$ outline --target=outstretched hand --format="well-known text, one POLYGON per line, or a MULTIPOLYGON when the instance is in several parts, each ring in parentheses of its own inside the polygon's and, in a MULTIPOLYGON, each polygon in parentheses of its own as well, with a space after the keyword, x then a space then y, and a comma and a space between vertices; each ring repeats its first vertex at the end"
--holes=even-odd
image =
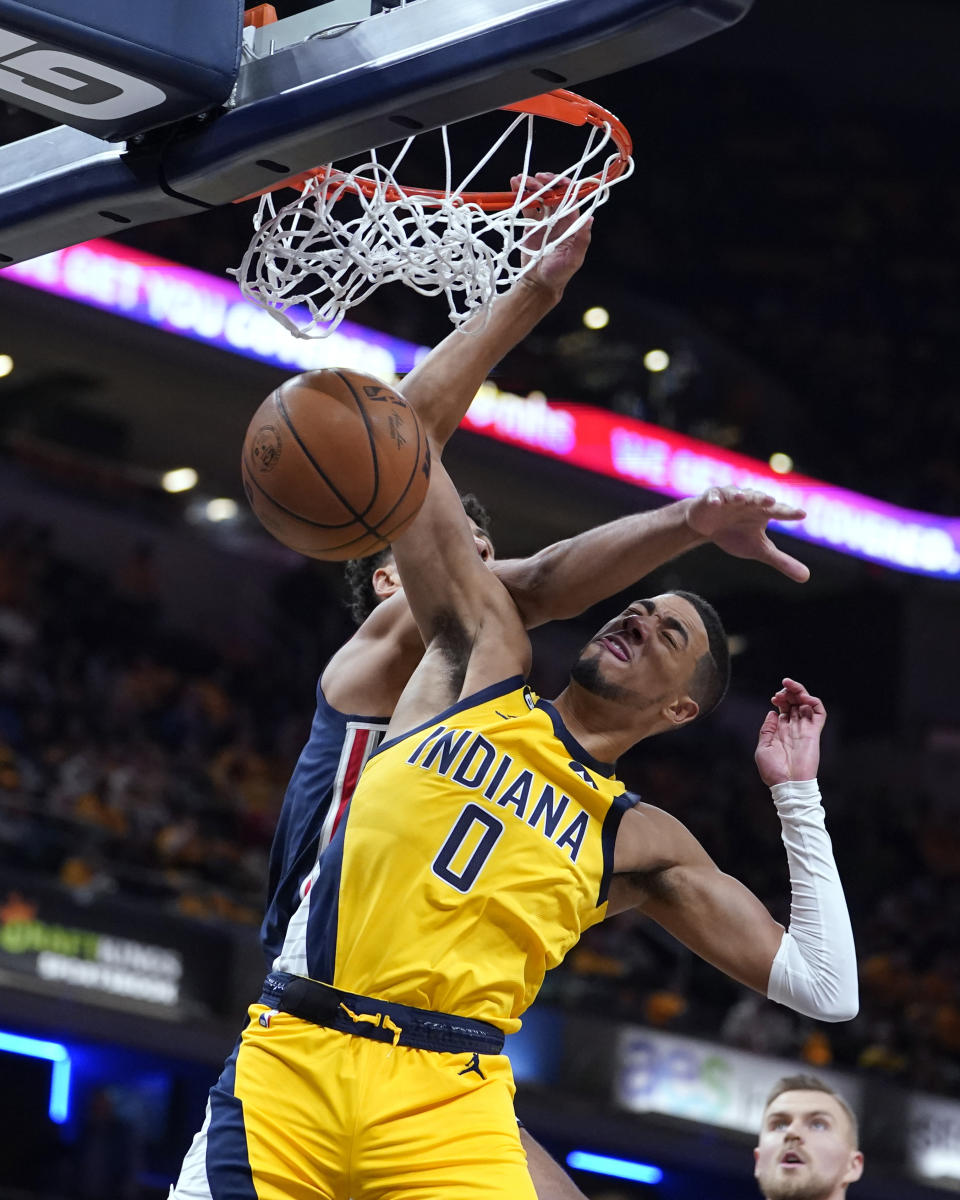
MULTIPOLYGON (((571 214, 556 222, 547 232, 546 228, 534 229, 525 236, 521 244, 521 251, 530 255, 540 253, 546 239, 548 249, 523 278, 530 284, 544 287, 559 298, 566 285, 583 263, 590 243, 593 218, 589 218, 580 229, 568 237, 563 237, 579 217, 575 209, 571 214)), ((555 182, 558 190, 563 190, 569 181, 548 172, 539 172, 531 177, 515 176, 511 179, 511 189, 519 194, 521 186, 526 194, 534 194, 547 185, 555 182)), ((530 216, 548 212, 549 202, 542 198, 530 203, 530 216)))
POLYGON ((803 563, 776 547, 767 535, 766 528, 770 520, 789 521, 802 520, 806 515, 805 511, 778 501, 774 497, 753 489, 723 488, 714 487, 692 500, 687 515, 687 523, 692 530, 733 556, 764 562, 796 582, 805 582, 809 577, 810 571, 803 563))
POLYGON ((811 780, 816 778, 819 762, 820 736, 826 720, 826 712, 822 702, 810 694, 802 684, 789 678, 784 678, 782 687, 771 699, 772 709, 765 718, 760 730, 755 759, 761 778, 769 786, 789 781, 811 780))

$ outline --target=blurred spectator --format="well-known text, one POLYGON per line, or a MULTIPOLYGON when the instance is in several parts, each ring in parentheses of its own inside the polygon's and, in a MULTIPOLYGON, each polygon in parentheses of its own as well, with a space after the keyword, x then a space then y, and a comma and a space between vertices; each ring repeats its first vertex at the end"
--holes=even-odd
POLYGON ((732 1045, 762 1054, 792 1056, 796 1053, 798 1037, 793 1015, 786 1009, 769 1003, 757 993, 748 990, 727 1012, 720 1028, 720 1037, 732 1045))
POLYGON ((272 825, 297 745, 288 728, 292 712, 281 663, 273 674, 260 670, 254 687, 244 665, 163 626, 151 546, 142 542, 118 576, 118 587, 52 554, 49 531, 18 518, 5 524, 0 541, 0 863, 44 871, 81 897, 117 889, 169 901, 170 907, 217 919, 258 922, 272 825))

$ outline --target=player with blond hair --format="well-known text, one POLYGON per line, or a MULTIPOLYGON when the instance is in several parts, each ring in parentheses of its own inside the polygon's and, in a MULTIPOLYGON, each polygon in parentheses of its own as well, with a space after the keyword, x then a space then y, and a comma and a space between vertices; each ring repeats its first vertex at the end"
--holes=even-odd
POLYGON ((754 1151, 755 1175, 764 1200, 844 1200, 848 1186, 862 1177, 864 1157, 858 1146, 858 1122, 850 1104, 831 1087, 815 1076, 800 1074, 781 1078, 774 1086, 765 1104, 758 1144, 754 1151))

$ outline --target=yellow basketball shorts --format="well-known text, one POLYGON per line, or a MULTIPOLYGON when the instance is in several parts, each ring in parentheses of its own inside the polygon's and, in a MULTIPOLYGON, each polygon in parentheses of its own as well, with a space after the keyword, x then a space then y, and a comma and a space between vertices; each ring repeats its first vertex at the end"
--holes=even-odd
POLYGON ((508 1058, 501 1054, 446 1053, 393 1045, 316 1025, 258 1003, 249 1009, 250 1021, 210 1096, 205 1123, 187 1156, 170 1200, 536 1200, 513 1110, 514 1083, 508 1058))

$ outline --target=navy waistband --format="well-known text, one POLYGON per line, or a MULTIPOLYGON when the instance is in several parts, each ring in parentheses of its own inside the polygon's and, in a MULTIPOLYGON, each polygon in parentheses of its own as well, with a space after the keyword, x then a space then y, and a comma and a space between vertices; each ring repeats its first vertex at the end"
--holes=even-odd
POLYGON ((500 1054, 504 1042, 504 1033, 493 1025, 454 1015, 415 1008, 342 991, 306 978, 282 972, 272 972, 265 981, 260 1001, 276 1010, 289 1013, 314 1024, 378 1041, 419 1049, 452 1053, 500 1054))

